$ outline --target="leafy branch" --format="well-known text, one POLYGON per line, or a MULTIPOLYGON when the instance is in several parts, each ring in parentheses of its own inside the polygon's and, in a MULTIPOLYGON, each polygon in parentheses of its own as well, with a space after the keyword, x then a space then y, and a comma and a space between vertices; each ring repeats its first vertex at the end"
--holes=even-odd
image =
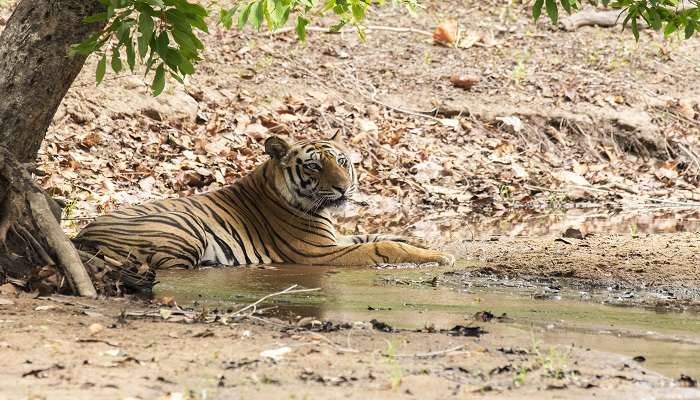
MULTIPOLYGON (((154 71, 151 86, 152 93, 157 96, 164 90, 167 74, 181 83, 187 75, 193 74, 204 47, 199 35, 209 33, 209 15, 217 15, 214 20, 225 27, 242 29, 248 25, 259 31, 265 29, 273 31, 286 25, 290 20, 294 20, 295 30, 300 40, 306 40, 306 29, 311 21, 323 15, 334 14, 338 21, 331 27, 331 31, 338 31, 346 25, 354 26, 360 36, 364 38, 362 23, 371 7, 384 5, 387 0, 237 0, 232 7, 204 6, 184 0, 98 0, 104 5, 106 10, 85 19, 85 23, 106 22, 105 28, 70 49, 73 54, 96 54, 99 58, 96 70, 96 80, 99 85, 107 71, 107 62, 115 73, 119 73, 125 69, 123 61, 133 73, 138 61, 145 66, 144 77, 154 71)), ((663 29, 666 36, 682 29, 686 38, 690 38, 695 31, 700 15, 697 0, 585 0, 587 3, 600 4, 621 10, 624 28, 630 26, 635 38, 639 41, 639 18, 643 19, 652 28, 658 30, 663 29)), ((581 8, 583 0, 533 0, 533 17, 537 20, 544 10, 551 21, 557 23, 560 6, 568 13, 581 8)), ((419 7, 419 0, 390 0, 395 5, 400 5, 412 11, 419 7)))
MULTIPOLYGON (((194 73, 197 62, 201 60, 201 51, 205 48, 198 35, 209 33, 209 20, 212 10, 186 0, 99 0, 105 7, 105 11, 86 18, 84 23, 106 22, 106 27, 81 43, 72 46, 71 54, 97 54, 99 60, 96 69, 96 82, 101 83, 107 71, 107 62, 116 74, 124 70, 124 59, 130 71, 134 72, 137 61, 145 66, 144 77, 154 70, 151 86, 152 94, 156 96, 162 92, 166 83, 166 74, 182 83, 185 77, 194 73)), ((313 19, 331 12, 338 17, 338 22, 331 28, 336 31, 349 24, 355 26, 359 34, 363 37, 362 24, 369 7, 384 5, 384 0, 246 0, 236 2, 233 7, 219 9, 217 22, 230 29, 235 23, 239 30, 249 25, 258 30, 266 28, 272 31, 284 26, 291 18, 296 18, 295 29, 301 41, 306 39, 306 27, 313 19)), ((417 0, 391 0, 396 5, 402 5, 412 11, 418 6, 417 0)))
MULTIPOLYGON (((695 31, 700 17, 700 10, 698 6, 699 0, 682 1, 676 0, 591 0, 586 3, 601 4, 621 11, 620 15, 623 19, 623 29, 630 27, 636 40, 639 41, 639 22, 640 18, 650 27, 655 30, 663 30, 664 34, 668 36, 682 29, 685 39, 690 38, 695 31)), ((551 22, 556 23, 558 19, 560 6, 568 13, 581 8, 582 0, 559 0, 560 5, 554 0, 535 0, 532 12, 535 20, 539 19, 544 8, 551 22)))

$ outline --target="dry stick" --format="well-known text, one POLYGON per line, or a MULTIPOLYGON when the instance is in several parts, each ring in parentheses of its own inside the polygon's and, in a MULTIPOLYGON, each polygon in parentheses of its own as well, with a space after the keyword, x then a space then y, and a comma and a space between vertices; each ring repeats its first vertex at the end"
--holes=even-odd
POLYGON ((339 352, 358 353, 359 353, 359 350, 348 347, 343 347, 337 344, 325 336, 319 333, 315 332, 310 332, 311 336, 318 339, 323 341, 333 348, 335 350, 339 352))
POLYGON ((454 347, 439 351, 430 352, 426 353, 409 354, 403 355, 399 354, 394 356, 398 358, 403 357, 426 358, 441 356, 454 352, 461 350, 466 346, 464 345, 460 345, 454 347))
MULTIPOLYGON (((433 33, 424 30, 408 27, 409 28, 400 27, 382 26, 372 25, 362 29, 366 32, 373 31, 387 31, 401 33, 415 33, 432 37, 433 33)), ((306 31, 336 34, 353 32, 355 30, 349 29, 345 29, 338 31, 334 31, 329 28, 311 26, 306 28, 306 31)), ((277 35, 287 33, 295 30, 295 27, 286 27, 270 33, 270 35, 277 35)))
POLYGON ((93 297, 97 296, 95 288, 75 248, 65 235, 56 220, 50 217, 53 215, 51 211, 45 196, 40 192, 28 192, 27 199, 31 207, 34 218, 38 226, 46 235, 47 240, 50 246, 55 250, 59 263, 64 267, 66 275, 71 279, 77 289, 80 296, 93 297))
POLYGON ((301 289, 293 290, 299 285, 295 284, 282 291, 269 294, 261 298, 255 302, 248 305, 230 314, 231 315, 235 315, 240 314, 245 311, 251 308, 255 307, 262 302, 270 298, 284 294, 295 294, 299 293, 312 292, 321 290, 321 288, 301 289))

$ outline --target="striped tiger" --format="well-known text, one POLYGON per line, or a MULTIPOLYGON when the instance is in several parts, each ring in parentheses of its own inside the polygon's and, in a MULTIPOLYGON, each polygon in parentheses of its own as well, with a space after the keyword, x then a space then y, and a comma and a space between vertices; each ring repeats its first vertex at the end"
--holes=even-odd
POLYGON ((357 265, 362 266, 386 263, 417 263, 436 262, 442 265, 453 265, 453 255, 408 245, 401 237, 382 234, 342 236, 336 232, 329 210, 344 204, 357 189, 357 175, 345 147, 336 135, 328 140, 306 140, 291 144, 274 135, 265 141, 265 152, 271 157, 252 172, 231 185, 222 189, 189 197, 163 200, 125 208, 99 217, 83 229, 75 239, 79 246, 93 249, 118 260, 134 259, 155 269, 220 265, 243 265, 277 263, 341 266, 357 265))

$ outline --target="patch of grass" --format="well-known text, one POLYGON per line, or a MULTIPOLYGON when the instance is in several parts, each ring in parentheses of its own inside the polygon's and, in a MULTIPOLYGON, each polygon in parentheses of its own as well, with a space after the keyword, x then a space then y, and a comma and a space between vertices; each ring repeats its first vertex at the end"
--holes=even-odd
POLYGON ((527 78, 529 73, 528 63, 531 57, 532 56, 528 48, 524 51, 516 56, 516 65, 512 73, 512 78, 515 83, 519 84, 527 78))
POLYGON ((396 351, 397 349, 393 342, 387 340, 387 362, 389 365, 391 370, 390 373, 390 382, 392 390, 397 391, 401 385, 402 375, 402 371, 400 366, 396 358, 396 351))

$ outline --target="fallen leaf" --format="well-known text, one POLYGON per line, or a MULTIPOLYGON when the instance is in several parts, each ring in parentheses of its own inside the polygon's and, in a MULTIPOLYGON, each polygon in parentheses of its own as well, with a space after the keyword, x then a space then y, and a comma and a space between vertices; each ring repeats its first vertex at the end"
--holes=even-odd
POLYGON ((433 38, 434 42, 451 44, 457 40, 458 32, 458 26, 456 22, 451 20, 449 20, 439 24, 436 28, 433 33, 433 38))
POLYGON ((452 85, 458 88, 467 89, 471 89, 476 83, 480 81, 480 77, 473 75, 453 75, 449 78, 452 85))
POLYGON ((520 118, 516 116, 505 116, 507 117, 503 117, 495 118, 498 120, 502 122, 505 126, 509 127, 515 132, 520 132, 524 127, 524 125, 520 118))
POLYGON ((162 319, 166 320, 170 318, 172 315, 172 311, 168 309, 164 308, 161 308, 159 312, 160 315, 162 319))

